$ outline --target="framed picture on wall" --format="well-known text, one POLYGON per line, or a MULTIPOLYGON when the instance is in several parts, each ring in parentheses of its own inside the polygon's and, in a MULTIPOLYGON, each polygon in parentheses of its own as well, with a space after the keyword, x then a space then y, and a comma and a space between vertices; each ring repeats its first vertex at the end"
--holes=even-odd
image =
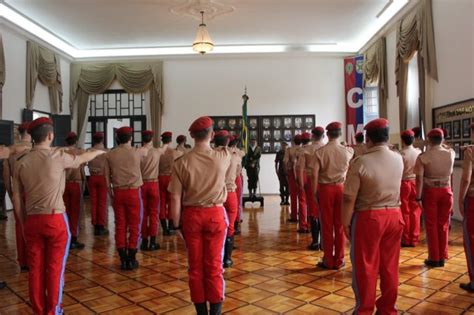
POLYGON ((307 129, 311 129, 314 128, 314 121, 313 117, 305 117, 305 126, 307 129))
POLYGON ((233 130, 236 129, 237 125, 237 122, 235 118, 230 118, 228 121, 228 123, 229 129, 233 130))
POLYGON ((451 139, 452 137, 452 122, 447 122, 445 123, 444 124, 444 128, 446 131, 447 132, 446 139, 451 139))
POLYGON ((217 120, 217 128, 221 130, 222 130, 226 129, 227 125, 226 123, 226 119, 222 118, 217 120))
POLYGON ((249 121, 249 125, 250 129, 257 129, 258 125, 257 118, 250 118, 249 121))
POLYGON ((288 129, 293 127, 292 118, 290 117, 285 117, 284 120, 284 128, 287 128, 288 129))
POLYGON ((288 142, 292 140, 292 131, 290 130, 284 130, 284 136, 283 136, 285 141, 289 141, 288 142))
POLYGON ((461 143, 459 142, 454 142, 453 145, 453 149, 455 152, 455 158, 456 160, 460 160, 461 158, 461 143))
POLYGON ((463 138, 469 138, 471 135, 471 130, 470 125, 471 123, 469 118, 462 120, 462 132, 463 138))
POLYGON ((273 151, 276 152, 280 151, 281 149, 281 142, 274 142, 273 147, 273 151))
POLYGON ((263 133, 263 140, 265 141, 269 141, 271 138, 271 134, 270 130, 264 130, 263 133))
POLYGON ((280 129, 282 125, 282 121, 280 117, 277 117, 273 118, 273 128, 276 129, 280 129))
POLYGON ((264 129, 266 129, 270 128, 270 118, 263 118, 262 121, 262 125, 264 129))
POLYGON ((461 137, 461 122, 460 120, 456 120, 454 121, 453 122, 453 132, 452 134, 454 139, 460 139, 461 137))
POLYGON ((281 141, 282 139, 281 130, 273 130, 273 140, 277 141, 281 141))
POLYGON ((294 123, 295 128, 299 129, 300 127, 301 129, 303 125, 303 121, 302 117, 296 117, 295 116, 294 123))
POLYGON ((262 148, 264 153, 269 153, 271 150, 271 143, 269 142, 264 142, 263 144, 263 148, 262 148))

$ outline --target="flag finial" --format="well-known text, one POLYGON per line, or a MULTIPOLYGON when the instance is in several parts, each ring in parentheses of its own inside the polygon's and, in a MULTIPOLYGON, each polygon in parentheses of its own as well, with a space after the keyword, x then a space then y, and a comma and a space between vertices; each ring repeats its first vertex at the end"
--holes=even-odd
POLYGON ((245 84, 244 91, 244 95, 242 97, 246 102, 249 98, 247 95, 247 87, 245 84))

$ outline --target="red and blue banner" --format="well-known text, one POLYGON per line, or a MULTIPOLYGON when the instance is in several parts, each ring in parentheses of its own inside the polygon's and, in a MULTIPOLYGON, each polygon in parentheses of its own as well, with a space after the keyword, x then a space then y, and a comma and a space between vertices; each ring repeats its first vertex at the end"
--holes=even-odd
POLYGON ((346 114, 346 140, 348 145, 355 145, 355 133, 363 131, 364 123, 363 98, 363 55, 344 59, 345 81, 346 114))

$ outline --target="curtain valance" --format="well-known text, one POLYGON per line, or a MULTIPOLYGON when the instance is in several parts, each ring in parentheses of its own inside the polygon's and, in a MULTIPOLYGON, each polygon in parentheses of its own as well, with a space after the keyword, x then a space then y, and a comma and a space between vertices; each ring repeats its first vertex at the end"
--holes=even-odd
POLYGON ((386 38, 382 37, 373 44, 364 54, 364 85, 371 84, 378 84, 379 106, 379 113, 380 117, 387 118, 387 100, 388 96, 387 75, 387 68, 386 45, 386 38))
POLYGON ((33 108, 33 102, 37 80, 38 80, 48 87, 50 101, 51 113, 56 114, 62 112, 62 99, 63 93, 61 80, 60 57, 52 51, 32 41, 27 41, 27 51, 26 96, 26 106, 29 110, 33 108))
MULTIPOLYGON (((116 79, 128 93, 141 93, 150 90, 150 115, 152 128, 155 133, 159 134, 161 127, 162 99, 162 61, 149 63, 129 63, 75 64, 71 64, 71 98, 70 102, 71 110, 73 114, 73 105, 77 102, 77 129, 79 133, 84 134, 89 110, 89 95, 104 93, 116 79)), ((159 137, 153 138, 156 146, 158 143, 159 137)))

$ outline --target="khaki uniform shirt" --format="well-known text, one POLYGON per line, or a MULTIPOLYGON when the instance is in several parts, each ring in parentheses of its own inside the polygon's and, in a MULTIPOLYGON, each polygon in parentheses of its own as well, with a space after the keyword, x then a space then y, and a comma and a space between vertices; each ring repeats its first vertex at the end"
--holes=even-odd
POLYGON ((236 183, 236 179, 238 175, 240 175, 239 171, 241 171, 241 166, 239 167, 241 164, 242 159, 245 154, 243 151, 237 149, 237 150, 230 148, 229 151, 231 154, 231 162, 225 176, 225 181, 226 187, 228 192, 235 192, 237 187, 236 183))
POLYGON ((386 146, 376 146, 367 150, 367 152, 353 160, 348 171, 344 189, 344 194, 350 196, 357 196, 355 206, 355 211, 372 210, 390 208, 397 208, 400 204, 400 186, 403 170, 403 162, 400 154, 391 150, 386 146))
POLYGON ((400 153, 402 157, 404 166, 403 175, 402 179, 405 180, 411 180, 416 178, 415 169, 416 160, 421 153, 421 150, 416 148, 411 145, 401 150, 400 153))
POLYGON ((176 150, 184 154, 190 151, 191 150, 183 146, 179 146, 179 144, 176 148, 176 150))
POLYGON ((159 166, 159 175, 162 176, 167 176, 171 175, 173 169, 173 165, 175 160, 183 155, 184 153, 180 151, 175 150, 170 147, 162 148, 164 151, 160 159, 159 166))
POLYGON ((245 151, 242 150, 236 147, 232 147, 228 149, 233 153, 236 152, 241 157, 237 164, 237 176, 240 176, 242 173, 242 160, 245 155, 245 151))
POLYGON ((144 181, 153 181, 158 180, 160 158, 165 151, 161 149, 157 149, 153 147, 143 147, 140 149, 144 150, 144 156, 141 162, 141 168, 142 176, 144 181))
POLYGON ((467 195, 467 196, 472 197, 474 197, 474 146, 469 146, 471 147, 466 148, 464 152, 463 166, 463 170, 462 177, 465 180, 470 180, 470 184, 468 188, 467 195))
MULTIPOLYGON (((82 182, 84 178, 83 167, 82 165, 81 167, 72 169, 67 169, 66 172, 66 182, 82 182)), ((73 147, 75 148, 68 148, 64 149, 65 152, 70 154, 73 155, 79 155, 83 153, 84 151, 80 149, 73 147)))
POLYGON ((312 167, 314 164, 315 155, 317 150, 324 146, 324 144, 319 141, 311 144, 306 145, 302 147, 302 150, 296 152, 298 152, 296 169, 300 172, 303 168, 304 169, 307 175, 311 175, 312 171, 312 167))
POLYGON ((425 152, 426 148, 426 145, 424 140, 419 138, 415 138, 413 145, 415 148, 419 149, 423 152, 425 152))
POLYGON ((430 146, 428 150, 418 156, 415 167, 415 174, 422 177, 424 184, 430 187, 451 187, 451 175, 453 172, 453 167, 455 158, 455 154, 454 150, 445 148, 441 146, 430 146))
POLYGON ((231 163, 231 152, 226 148, 214 150, 210 148, 208 149, 193 148, 189 153, 181 157, 175 162, 168 191, 173 194, 183 195, 183 205, 188 206, 207 207, 220 206, 226 201, 227 195, 225 180, 226 173, 231 163))
POLYGON ((316 151, 314 162, 312 167, 318 172, 318 183, 323 184, 339 184, 344 182, 349 165, 354 153, 352 148, 342 145, 336 140, 330 140, 326 145, 316 151))
POLYGON ((106 159, 105 166, 106 176, 109 176, 110 182, 114 188, 139 188, 143 183, 140 166, 141 160, 144 152, 139 149, 125 145, 120 145, 106 154, 106 159))
POLYGON ((286 149, 284 158, 284 162, 287 168, 288 173, 290 173, 292 172, 294 167, 295 167, 296 157, 297 149, 301 147, 299 146, 293 146, 291 147, 286 149))
POLYGON ((9 158, 4 160, 3 171, 3 176, 6 188, 10 193, 12 188, 12 183, 11 179, 12 179, 15 167, 15 163, 18 158, 23 155, 27 153, 32 147, 32 142, 27 142, 22 141, 15 144, 10 147, 10 154, 9 158))
POLYGON ((354 155, 353 157, 355 158, 363 154, 367 151, 367 146, 364 144, 358 144, 353 147, 354 151, 354 155))
POLYGON ((66 174, 65 169, 81 167, 76 155, 71 155, 60 149, 41 147, 34 147, 30 152, 26 154, 15 163, 15 169, 13 179, 13 193, 25 194, 26 198, 26 202, 25 207, 27 215, 38 214, 65 213, 65 208, 63 198, 65 188, 66 174))
MULTIPOLYGON (((106 154, 101 154, 92 160, 88 162, 88 166, 90 174, 90 175, 95 176, 104 176, 104 170, 106 159, 106 154)), ((89 149, 88 151, 100 151, 109 152, 109 150, 105 148, 102 144, 101 146, 95 146, 89 149)))

